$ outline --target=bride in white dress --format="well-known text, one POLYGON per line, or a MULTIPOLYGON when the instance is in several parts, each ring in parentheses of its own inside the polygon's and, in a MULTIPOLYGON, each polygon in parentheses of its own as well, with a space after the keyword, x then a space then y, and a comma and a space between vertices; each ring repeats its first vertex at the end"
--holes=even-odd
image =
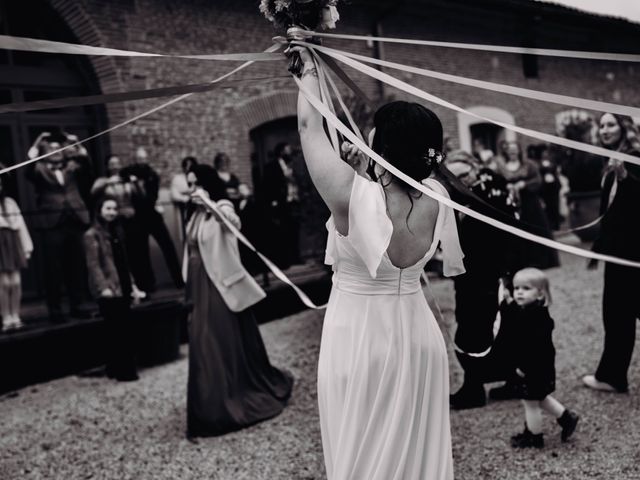
MULTIPOLYGON (((453 480, 449 412, 449 382, 447 353, 442 335, 420 285, 421 271, 440 243, 444 254, 445 274, 456 275, 465 272, 452 210, 405 184, 371 161, 366 173, 357 173, 333 151, 324 130, 322 117, 301 94, 298 100, 298 123, 303 153, 313 182, 332 214, 327 224, 328 232, 326 262, 333 266, 333 287, 324 321, 318 369, 318 397, 322 440, 328 480, 453 480)), ((437 181, 428 178, 436 164, 428 150, 442 151, 442 124, 433 112, 416 103, 394 102, 379 108, 374 117, 375 128, 369 138, 372 148, 398 169, 443 195, 447 192, 437 181)), ((319 97, 318 80, 313 61, 306 49, 296 48, 304 63, 302 81, 307 90, 319 97)), ((349 156, 363 156, 350 147, 349 156)))

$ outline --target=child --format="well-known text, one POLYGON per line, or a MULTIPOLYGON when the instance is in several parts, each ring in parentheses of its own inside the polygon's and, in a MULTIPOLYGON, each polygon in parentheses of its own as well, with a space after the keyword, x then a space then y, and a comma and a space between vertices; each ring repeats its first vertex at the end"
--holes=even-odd
POLYGON ((500 307, 502 324, 511 331, 513 342, 512 359, 518 374, 524 380, 519 388, 518 397, 522 399, 525 411, 525 428, 523 432, 511 437, 511 445, 516 448, 542 448, 544 444, 542 429, 542 409, 553 414, 561 428, 561 441, 566 441, 575 430, 579 416, 565 407, 550 395, 555 389, 555 350, 552 339, 553 321, 548 312, 548 306, 551 301, 548 279, 542 271, 534 268, 526 268, 517 272, 513 279, 513 297, 505 290, 505 298, 500 307))
POLYGON ((22 324, 19 314, 21 299, 21 282, 20 269, 25 268, 33 250, 33 244, 17 203, 10 197, 6 196, 3 186, 2 178, 0 175, 0 309, 1 319, 0 330, 5 331, 20 328, 22 324))

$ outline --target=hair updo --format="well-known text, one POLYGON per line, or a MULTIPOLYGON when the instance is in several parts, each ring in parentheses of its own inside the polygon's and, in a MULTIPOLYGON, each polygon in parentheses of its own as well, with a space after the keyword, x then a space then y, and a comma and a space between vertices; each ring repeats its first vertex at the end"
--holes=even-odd
MULTIPOLYGON (((388 162, 413 179, 419 182, 430 176, 437 162, 435 156, 429 155, 430 150, 440 156, 443 148, 443 127, 436 114, 420 104, 403 101, 394 101, 379 108, 374 115, 375 132, 372 144, 372 149, 385 158, 388 162)), ((401 182, 408 189, 412 188, 405 183, 401 182)))

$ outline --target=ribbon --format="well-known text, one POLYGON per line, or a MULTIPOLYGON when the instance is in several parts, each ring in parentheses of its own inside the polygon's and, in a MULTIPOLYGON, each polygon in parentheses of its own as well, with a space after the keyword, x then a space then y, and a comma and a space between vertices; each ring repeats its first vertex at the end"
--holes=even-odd
POLYGON ((182 55, 150 53, 91 46, 14 36, 0 35, 0 49, 59 54, 75 54, 97 56, 143 57, 158 57, 226 61, 277 61, 282 60, 282 55, 271 52, 193 55, 182 55))
POLYGON ((196 195, 211 209, 238 240, 242 242, 245 246, 258 255, 258 256, 277 278, 292 288, 306 307, 314 309, 326 309, 327 303, 319 306, 312 302, 310 298, 283 273, 273 262, 254 247, 249 241, 225 216, 216 204, 208 198, 200 191, 196 191, 196 195))
POLYGON ((365 36, 360 35, 335 34, 310 31, 305 31, 304 35, 311 37, 356 40, 370 42, 397 43, 401 44, 429 46, 460 49, 474 50, 544 56, 574 58, 580 59, 599 60, 630 62, 640 62, 640 55, 632 54, 598 52, 534 48, 462 43, 432 41, 386 37, 365 36))
POLYGON ((322 47, 325 50, 364 62, 419 75, 491 91, 552 103, 585 109, 631 116, 640 116, 640 108, 570 96, 556 94, 497 83, 473 79, 465 77, 443 73, 365 56, 353 53, 322 47))
MULTIPOLYGON (((193 95, 193 93, 186 93, 133 117, 114 126, 83 139, 50 152, 5 168, 0 170, 1 175, 35 162, 72 147, 80 145, 103 135, 132 123, 193 95)), ((214 84, 219 83, 232 75, 254 63, 253 61, 248 61, 209 83, 214 84)), ((276 52, 281 46, 276 43, 264 51, 269 52, 276 52)))
POLYGON ((471 112, 431 94, 425 92, 409 84, 345 56, 315 45, 293 41, 293 43, 322 51, 357 70, 385 83, 415 96, 444 107, 481 120, 484 122, 491 123, 527 136, 543 141, 606 157, 613 158, 640 166, 640 159, 628 154, 603 148, 548 134, 502 122, 471 112))
MULTIPOLYGON (((178 95, 186 93, 194 93, 207 92, 219 87, 220 85, 208 82, 199 84, 191 84, 169 87, 123 92, 117 92, 106 94, 81 96, 28 102, 18 102, 6 104, 0 104, 0 114, 22 112, 55 108, 62 108, 120 102, 138 100, 178 95)), ((229 82, 258 81, 274 78, 288 78, 288 75, 279 76, 246 78, 228 81, 229 82)))
POLYGON ((613 256, 597 253, 562 243, 530 233, 497 220, 457 203, 446 197, 430 189, 411 178, 386 161, 361 140, 345 125, 336 117, 305 87, 300 80, 293 77, 303 95, 325 119, 329 123, 336 127, 339 132, 347 138, 364 153, 395 176, 399 178, 417 190, 447 206, 497 228, 533 242, 590 259, 605 261, 625 266, 640 268, 640 262, 633 261, 613 256))

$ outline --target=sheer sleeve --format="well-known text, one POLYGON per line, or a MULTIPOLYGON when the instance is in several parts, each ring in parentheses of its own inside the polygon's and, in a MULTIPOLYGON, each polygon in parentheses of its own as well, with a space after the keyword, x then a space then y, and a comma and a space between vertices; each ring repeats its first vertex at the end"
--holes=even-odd
POLYGON ((372 278, 376 278, 378 268, 389 245, 393 231, 393 224, 387 214, 386 204, 383 189, 381 185, 366 179, 355 173, 349 205, 349 229, 348 236, 350 243, 365 264, 368 271, 372 278))
MULTIPOLYGON (((464 255, 461 248, 458 234, 454 210, 446 205, 440 204, 440 228, 439 237, 440 245, 443 255, 443 274, 448 277, 459 275, 466 272, 463 261, 464 255)), ((438 181, 431 179, 427 179, 422 183, 447 198, 450 198, 448 192, 438 181)))

